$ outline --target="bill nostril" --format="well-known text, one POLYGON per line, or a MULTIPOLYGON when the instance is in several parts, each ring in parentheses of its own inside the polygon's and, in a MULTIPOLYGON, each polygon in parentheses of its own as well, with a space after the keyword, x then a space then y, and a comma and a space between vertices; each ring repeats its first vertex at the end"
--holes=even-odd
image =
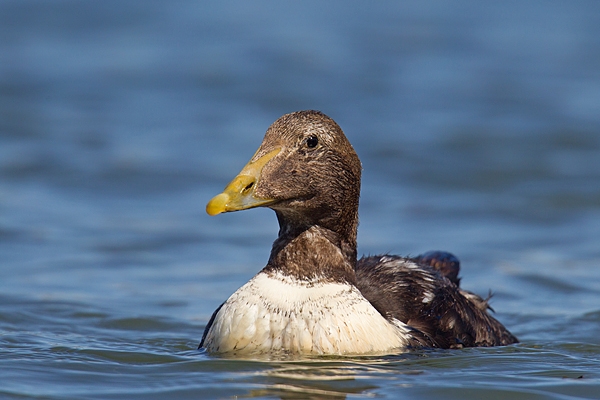
POLYGON ((245 188, 244 186, 243 193, 249 192, 247 191, 251 190, 254 185, 254 182, 250 182, 245 188))

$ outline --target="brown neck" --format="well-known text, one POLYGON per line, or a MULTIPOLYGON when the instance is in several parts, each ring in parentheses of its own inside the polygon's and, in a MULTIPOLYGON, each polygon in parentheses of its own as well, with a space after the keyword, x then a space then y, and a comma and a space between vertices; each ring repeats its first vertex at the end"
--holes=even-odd
MULTIPOLYGON (((310 281, 317 279, 326 281, 356 283, 355 268, 357 258, 356 243, 356 223, 354 229, 349 237, 323 226, 306 223, 298 223, 298 218, 294 219, 295 223, 291 223, 281 212, 277 211, 280 226, 279 237, 275 240, 268 263, 264 270, 269 271, 280 271, 301 280, 310 281)), ((342 225, 347 229, 349 225, 342 225)))

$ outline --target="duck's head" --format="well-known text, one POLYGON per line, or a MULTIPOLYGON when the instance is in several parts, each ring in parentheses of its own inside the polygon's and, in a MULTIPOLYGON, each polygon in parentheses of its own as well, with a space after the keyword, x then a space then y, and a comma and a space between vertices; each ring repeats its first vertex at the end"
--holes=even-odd
POLYGON ((305 229, 315 224, 355 240, 360 187, 361 165, 357 155, 341 129, 331 118, 318 111, 301 111, 282 116, 268 128, 262 143, 250 161, 219 195, 215 196, 207 205, 206 210, 210 215, 259 207, 270 207, 276 211, 282 229, 305 229))

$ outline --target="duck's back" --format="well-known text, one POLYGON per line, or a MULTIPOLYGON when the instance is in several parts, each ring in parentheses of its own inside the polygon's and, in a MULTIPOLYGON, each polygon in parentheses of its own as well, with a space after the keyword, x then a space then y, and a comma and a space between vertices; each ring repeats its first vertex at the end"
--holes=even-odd
POLYGON ((356 266, 357 285, 364 297, 387 319, 396 319, 416 329, 413 336, 420 345, 431 347, 448 348, 507 345, 518 341, 507 329, 487 312, 487 303, 477 296, 462 290, 458 286, 432 267, 420 264, 411 259, 395 256, 375 256, 360 259, 356 266))

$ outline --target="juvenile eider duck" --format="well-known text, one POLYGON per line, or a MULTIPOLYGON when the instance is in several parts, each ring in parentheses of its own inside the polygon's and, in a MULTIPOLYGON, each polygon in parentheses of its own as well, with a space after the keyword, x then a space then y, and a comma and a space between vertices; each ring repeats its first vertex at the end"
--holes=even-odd
POLYGON ((357 259, 357 235, 361 166, 358 156, 340 128, 331 118, 318 111, 301 111, 282 116, 268 128, 262 143, 250 161, 225 189, 208 203, 206 209, 210 215, 259 207, 269 207, 275 211, 280 228, 266 266, 232 295, 214 312, 205 329, 200 345, 209 352, 239 355, 274 353, 341 355, 384 354, 416 347, 449 348, 507 345, 518 341, 501 323, 488 314, 487 300, 460 288, 458 279, 459 263, 450 253, 434 252, 413 258, 385 255, 357 259))

